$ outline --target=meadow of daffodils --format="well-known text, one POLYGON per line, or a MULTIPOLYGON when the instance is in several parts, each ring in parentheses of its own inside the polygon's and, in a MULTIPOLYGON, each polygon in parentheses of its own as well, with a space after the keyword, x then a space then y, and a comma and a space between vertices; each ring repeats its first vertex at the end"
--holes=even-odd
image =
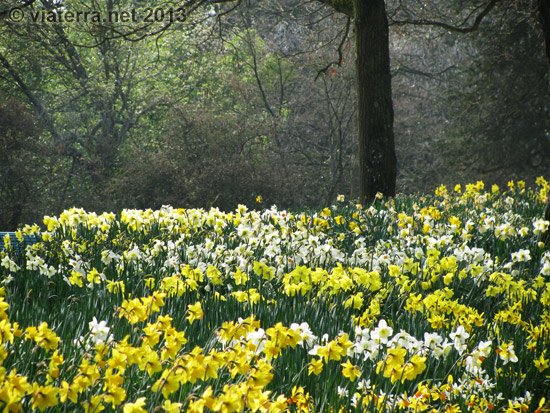
POLYGON ((16 235, 35 235, 42 241, 25 248, 12 249, 8 239, 0 240, 0 408, 5 412, 27 411, 72 412, 241 412, 550 412, 550 250, 540 239, 550 224, 542 218, 550 184, 541 176, 533 189, 526 188, 523 182, 510 182, 506 188, 485 188, 482 182, 451 188, 439 187, 433 196, 403 196, 362 206, 339 199, 337 205, 313 211, 284 211, 258 203, 258 211, 241 206, 235 212, 195 209, 125 210, 118 216, 71 209, 56 217, 45 217, 43 228, 28 225, 16 235))

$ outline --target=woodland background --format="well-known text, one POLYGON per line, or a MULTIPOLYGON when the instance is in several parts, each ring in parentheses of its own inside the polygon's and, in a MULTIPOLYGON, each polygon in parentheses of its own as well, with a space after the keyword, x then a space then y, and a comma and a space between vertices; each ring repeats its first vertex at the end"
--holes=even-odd
MULTIPOLYGON (((11 230, 23 223, 41 222, 43 216, 56 214, 74 205, 90 211, 118 211, 123 208, 196 207, 231 209, 240 203, 257 206, 256 197, 261 194, 264 205, 276 204, 282 208, 314 207, 333 203, 339 193, 350 199, 358 198, 357 133, 353 28, 348 18, 314 0, 243 0, 237 3, 209 4, 194 11, 186 21, 135 41, 113 36, 118 27, 90 24, 36 24, 27 20, 13 25, 4 16, 0 21, 0 229, 11 230)), ((500 1, 474 32, 466 33, 445 30, 444 24, 410 24, 419 20, 459 25, 483 7, 483 1, 445 0, 441 1, 389 0, 386 4, 390 25, 391 65, 397 159, 397 192, 422 194, 439 186, 479 181, 504 186, 510 180, 531 181, 550 172, 550 149, 548 72, 535 0, 500 1)), ((105 3, 65 1, 66 8, 97 10, 131 3, 111 1, 105 3)), ((35 9, 53 10, 61 3, 43 0, 33 3, 35 9)), ((159 3, 135 0, 133 7, 159 7, 159 3)), ((4 9, 14 2, 0 1, 4 9)))

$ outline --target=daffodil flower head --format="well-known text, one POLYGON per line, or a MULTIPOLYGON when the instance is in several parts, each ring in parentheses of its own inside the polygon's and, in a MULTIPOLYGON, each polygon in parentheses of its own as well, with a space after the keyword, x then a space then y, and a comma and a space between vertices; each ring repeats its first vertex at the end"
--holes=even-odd
POLYGON ((393 328, 388 325, 385 319, 381 319, 378 324, 377 328, 371 331, 370 335, 371 339, 377 342, 382 343, 387 343, 389 338, 393 333, 393 328))

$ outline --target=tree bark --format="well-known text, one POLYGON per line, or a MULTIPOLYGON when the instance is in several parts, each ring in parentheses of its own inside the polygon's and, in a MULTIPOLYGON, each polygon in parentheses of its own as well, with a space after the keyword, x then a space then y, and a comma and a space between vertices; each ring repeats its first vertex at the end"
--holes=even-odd
POLYGON ((389 45, 389 31, 384 0, 354 0, 354 10, 356 45, 356 70, 358 94, 358 123, 360 178, 360 186, 361 202, 368 202, 374 200, 378 191, 385 196, 394 196, 396 187, 396 159, 393 126, 394 115, 392 102, 389 45))
POLYGON ((539 19, 541 23, 542 27, 543 35, 545 43, 545 48, 546 60, 550 69, 550 0, 537 0, 537 6, 539 14, 539 19))
MULTIPOLYGON (((545 44, 545 52, 548 71, 550 72, 550 0, 537 0, 537 6, 539 14, 539 20, 541 24, 542 28, 543 36, 545 44)), ((550 248, 550 227, 541 236, 541 241, 545 243, 550 248)), ((544 219, 550 221, 550 196, 548 196, 547 204, 545 212, 544 219)))

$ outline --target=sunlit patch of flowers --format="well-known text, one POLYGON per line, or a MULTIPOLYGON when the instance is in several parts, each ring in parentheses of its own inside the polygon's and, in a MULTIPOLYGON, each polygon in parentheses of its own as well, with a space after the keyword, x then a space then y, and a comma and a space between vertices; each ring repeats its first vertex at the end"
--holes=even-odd
POLYGON ((550 252, 542 237, 550 227, 542 213, 550 192, 548 182, 541 176, 531 190, 522 181, 486 188, 483 182, 450 188, 439 186, 433 196, 413 197, 399 196, 386 202, 379 196, 372 205, 349 204, 339 195, 336 206, 298 214, 272 207, 257 212, 242 205, 232 212, 196 209, 125 210, 118 216, 72 209, 44 220, 44 231, 35 225, 22 228, 16 236, 35 235, 41 242, 17 250, 4 238, 0 255, 0 407, 5 411, 36 411, 214 412, 329 412, 375 411, 384 412, 550 412, 550 252))

